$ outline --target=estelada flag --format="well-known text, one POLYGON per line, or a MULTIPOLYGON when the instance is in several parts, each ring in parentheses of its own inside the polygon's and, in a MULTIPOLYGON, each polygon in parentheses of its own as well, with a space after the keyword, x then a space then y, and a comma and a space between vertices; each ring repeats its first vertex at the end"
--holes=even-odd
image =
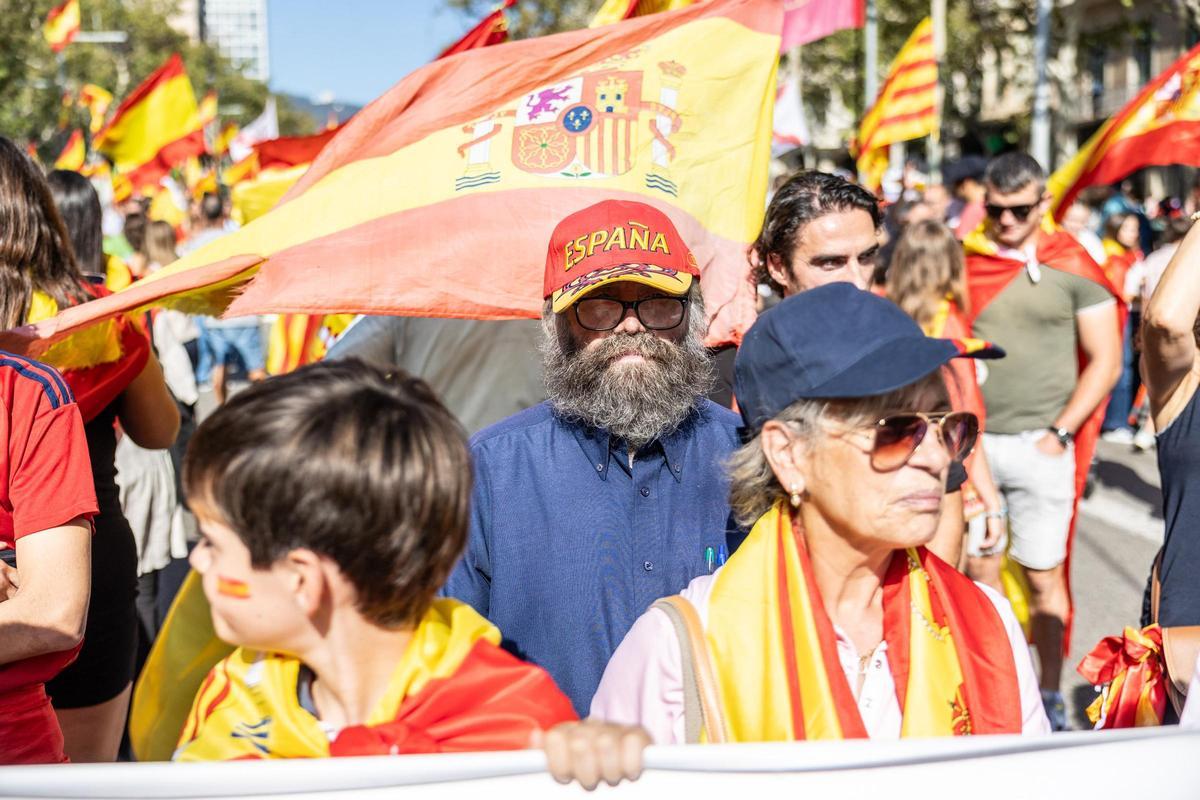
MULTIPOLYGON (((968 235, 964 241, 969 309, 968 320, 973 326, 975 319, 1027 268, 1024 261, 1005 256, 986 234, 986 220, 977 230, 968 235)), ((1059 270, 1096 283, 1110 293, 1118 304, 1118 330, 1124 330, 1126 312, 1122 288, 1113 284, 1103 269, 1091 257, 1075 238, 1047 218, 1039 231, 1036 247, 1036 257, 1039 267, 1059 270)), ((1070 596, 1070 558, 1078 520, 1078 510, 1107 404, 1105 400, 1074 435, 1075 481, 1075 498, 1072 518, 1069 529, 1065 572, 1070 596)), ((1064 636, 1064 656, 1069 650, 1072 619, 1069 615, 1064 636)), ((1083 370, 1087 362, 1086 355, 1079 353, 1079 371, 1083 370)))
POLYGON ((84 165, 86 154, 86 148, 82 132, 76 128, 71 134, 66 144, 54 162, 54 169, 59 170, 80 171, 84 165))
POLYGON ((502 43, 508 40, 508 26, 504 11, 514 5, 517 0, 505 0, 491 13, 485 17, 459 40, 442 51, 439 55, 439 59, 461 52, 502 43))
POLYGON ((1048 187, 1055 199, 1051 210, 1056 220, 1060 220, 1082 189, 1092 185, 1114 183, 1142 167, 1162 165, 1185 165, 1200 166, 1200 45, 1196 45, 1144 87, 1140 93, 1115 115, 1105 122, 1070 161, 1049 178, 1048 187))
POLYGON ((152 184, 189 156, 198 155, 206 151, 202 127, 198 125, 199 111, 193 90, 179 55, 174 53, 165 63, 123 100, 111 120, 97 135, 93 143, 94 149, 111 159, 117 172, 127 177, 135 190, 152 184))
POLYGON ((878 191, 888 162, 887 155, 891 144, 933 134, 937 130, 936 93, 938 81, 938 68, 934 50, 932 20, 927 17, 919 23, 891 64, 887 77, 874 103, 861 122, 857 139, 857 166, 866 186, 878 191))
MULTIPOLYGON (((710 320, 709 343, 738 341, 756 313, 746 250, 760 230, 767 182, 782 6, 775 0, 714 0, 675 12, 651 15, 601 29, 586 29, 468 51, 418 69, 350 120, 274 210, 228 236, 223 237, 107 299, 68 312, 24 335, 49 340, 112 314, 158 301, 184 310, 217 313, 229 302, 236 286, 254 278, 227 308, 230 315, 269 313, 362 313, 486 319, 535 318, 541 315, 543 271, 550 234, 561 218, 606 198, 639 200, 669 215, 698 260, 710 320)), ((4 343, 32 351, 44 346, 7 338, 4 343)))
POLYGON ((78 0, 68 0, 50 10, 43 25, 43 34, 53 53, 59 53, 74 40, 80 29, 81 21, 79 4, 78 0))

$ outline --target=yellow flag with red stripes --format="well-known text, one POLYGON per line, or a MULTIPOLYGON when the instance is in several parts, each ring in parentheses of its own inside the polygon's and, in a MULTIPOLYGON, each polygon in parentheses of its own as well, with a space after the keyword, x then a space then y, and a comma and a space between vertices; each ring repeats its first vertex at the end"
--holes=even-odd
POLYGON ((82 86, 79 91, 77 99, 79 105, 87 108, 90 114, 89 128, 92 134, 96 134, 103 128, 105 116, 114 98, 112 94, 98 85, 89 83, 82 86))
POLYGON ((857 139, 858 170, 866 186, 877 191, 887 166, 888 147, 892 144, 935 134, 938 128, 936 93, 938 82, 938 67, 934 48, 932 20, 927 17, 919 23, 891 64, 888 75, 873 105, 861 122, 857 139))

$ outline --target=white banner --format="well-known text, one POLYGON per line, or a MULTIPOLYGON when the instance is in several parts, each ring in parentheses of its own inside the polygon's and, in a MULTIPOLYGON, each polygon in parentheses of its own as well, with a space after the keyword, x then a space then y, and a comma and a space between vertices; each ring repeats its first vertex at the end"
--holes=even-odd
MULTIPOLYGON (((649 748, 646 754, 646 772, 639 781, 599 791, 629 798, 755 800, 766 798, 854 800, 858 798, 988 800, 1073 800, 1194 800, 1200 796, 1200 732, 1171 728, 1069 733, 1042 738, 986 737, 888 742, 863 741, 649 748)), ((559 786, 544 771, 544 757, 537 751, 499 753, 197 764, 136 764, 0 767, 0 798, 270 798, 276 800, 455 798, 543 798, 583 795, 579 786, 559 786)))

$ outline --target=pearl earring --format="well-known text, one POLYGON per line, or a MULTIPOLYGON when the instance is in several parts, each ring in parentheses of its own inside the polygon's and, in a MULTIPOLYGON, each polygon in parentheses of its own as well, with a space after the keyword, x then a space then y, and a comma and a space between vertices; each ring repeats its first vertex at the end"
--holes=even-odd
POLYGON ((790 502, 793 507, 798 508, 801 504, 801 496, 797 485, 793 484, 790 491, 790 502))

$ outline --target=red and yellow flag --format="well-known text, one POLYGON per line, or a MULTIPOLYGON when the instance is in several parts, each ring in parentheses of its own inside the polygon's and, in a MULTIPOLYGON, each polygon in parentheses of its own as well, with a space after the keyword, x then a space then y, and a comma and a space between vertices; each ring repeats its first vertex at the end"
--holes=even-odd
MULTIPOLYGON (((760 231, 767 182, 782 6, 775 0, 710 0, 670 14, 651 15, 601 29, 586 29, 477 49, 423 66, 352 118, 272 211, 131 286, 112 301, 91 303, 31 332, 36 339, 51 338, 124 309, 155 302, 194 311, 227 309, 230 315, 269 313, 362 313, 488 319, 535 318, 541 315, 543 266, 550 233, 561 219, 604 198, 630 199, 650 203, 671 218, 697 259, 710 318, 709 343, 738 341, 756 313, 746 251, 760 231), (233 286, 250 281, 230 304, 233 286)), ((4 342, 33 351, 42 345, 4 342)))
POLYGON ((465 51, 502 43, 508 40, 508 25, 504 11, 514 5, 517 0, 504 0, 501 4, 456 42, 448 47, 439 54, 438 59, 443 58, 465 51))
POLYGON ((50 10, 43 25, 43 34, 52 51, 58 53, 74 40, 80 29, 81 21, 79 4, 78 0, 68 0, 50 10))
POLYGON ((680 9, 691 5, 697 0, 606 0, 589 23, 589 27, 598 27, 649 14, 680 9))
POLYGON ((1052 212, 1056 220, 1060 220, 1082 189, 1092 185, 1114 183, 1142 167, 1173 164, 1200 166, 1200 45, 1197 45, 1149 83, 1140 93, 1096 132, 1071 160, 1049 178, 1048 187, 1055 197, 1052 212))
POLYGON ((88 83, 82 86, 79 92, 77 100, 80 105, 88 109, 90 113, 90 122, 89 126, 91 134, 96 134, 103 128, 105 116, 114 98, 112 94, 98 85, 88 83))
POLYGON ((932 20, 926 17, 914 30, 891 64, 888 75, 873 105, 861 122, 857 139, 857 166, 866 186, 878 191, 888 162, 888 150, 891 144, 935 134, 937 130, 936 91, 938 83, 938 68, 934 50, 932 20))
POLYGON ((209 90, 203 97, 199 103, 197 109, 197 127, 202 127, 216 120, 218 111, 218 97, 215 90, 209 90))
POLYGON ((239 126, 235 123, 229 121, 221 130, 214 142, 213 151, 215 155, 221 156, 228 152, 230 143, 237 135, 240 130, 239 126))
POLYGON ((172 168, 189 156, 204 153, 205 146, 202 128, 197 124, 199 111, 191 84, 179 55, 174 54, 123 101, 108 124, 96 136, 92 147, 113 161, 117 172, 128 177, 135 190, 156 182, 172 168))
POLYGON ((54 163, 54 169, 58 170, 79 171, 83 168, 86 155, 86 148, 82 132, 74 129, 63 149, 57 157, 54 163))

